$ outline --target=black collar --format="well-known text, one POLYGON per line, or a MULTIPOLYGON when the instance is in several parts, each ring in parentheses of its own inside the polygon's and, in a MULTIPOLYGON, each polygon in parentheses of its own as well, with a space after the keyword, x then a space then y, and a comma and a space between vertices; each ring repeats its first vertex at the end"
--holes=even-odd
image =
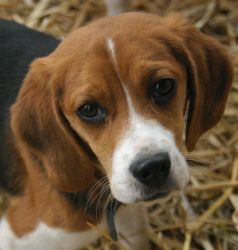
POLYGON ((117 238, 117 233, 115 224, 115 220, 114 220, 117 209, 123 204, 118 201, 114 199, 113 201, 108 204, 106 214, 108 229, 109 233, 111 237, 114 241, 117 241, 118 237, 117 238))

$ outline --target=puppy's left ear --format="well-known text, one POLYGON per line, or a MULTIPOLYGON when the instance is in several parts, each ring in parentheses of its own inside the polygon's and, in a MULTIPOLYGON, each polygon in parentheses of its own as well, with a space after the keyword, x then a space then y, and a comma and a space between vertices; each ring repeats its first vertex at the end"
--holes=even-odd
POLYGON ((185 66, 187 73, 187 97, 189 102, 186 132, 186 145, 188 150, 192 150, 200 136, 209 129, 216 125, 216 124, 222 117, 230 88, 232 84, 233 68, 230 58, 226 50, 219 42, 207 35, 199 31, 194 27, 185 19, 180 16, 169 17, 170 30, 172 28, 175 41, 170 41, 170 44, 174 43, 176 45, 171 45, 176 56, 185 66))
POLYGON ((49 57, 37 59, 32 63, 31 68, 24 81, 17 99, 11 110, 11 126, 18 148, 25 160, 27 172, 35 171, 37 165, 41 171, 53 186, 60 191, 69 192, 79 192, 89 186, 94 179, 95 165, 90 149, 87 145, 71 127, 64 115, 60 102, 61 98, 64 94, 63 84, 64 80, 64 68, 56 69, 56 63, 49 57))

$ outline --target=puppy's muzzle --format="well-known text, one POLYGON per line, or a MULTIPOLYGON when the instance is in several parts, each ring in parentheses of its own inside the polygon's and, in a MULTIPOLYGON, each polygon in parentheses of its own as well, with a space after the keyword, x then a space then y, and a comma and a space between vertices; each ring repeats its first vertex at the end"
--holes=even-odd
POLYGON ((132 163, 131 167, 130 165, 130 170, 134 178, 141 183, 149 187, 159 188, 165 183, 169 176, 171 167, 171 161, 169 155, 166 153, 160 153, 155 155, 148 158, 139 159, 132 163))

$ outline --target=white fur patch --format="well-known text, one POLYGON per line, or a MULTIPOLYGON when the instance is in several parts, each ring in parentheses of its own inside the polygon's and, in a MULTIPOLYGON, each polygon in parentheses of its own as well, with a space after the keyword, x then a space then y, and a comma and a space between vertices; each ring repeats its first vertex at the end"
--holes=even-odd
POLYGON ((114 67, 115 65, 116 67, 116 71, 118 72, 117 62, 116 60, 116 56, 115 45, 111 37, 110 37, 108 38, 107 39, 107 47, 110 54, 113 60, 114 67))
MULTIPOLYGON (((101 236, 96 230, 92 230, 81 232, 67 232, 61 229, 50 227, 43 223, 39 223, 35 230, 31 233, 19 238, 15 236, 6 218, 5 217, 0 220, 0 250, 78 250, 93 242, 101 236)), ((119 243, 127 249, 130 250, 145 250, 149 249, 149 242, 146 233, 147 222, 146 220, 145 207, 141 204, 134 205, 128 206, 123 206, 118 210, 115 218, 116 228, 119 235, 119 243)), ((98 227, 105 232, 106 229, 106 223, 105 217, 98 227)))
MULTIPOLYGON (((132 175, 129 170, 130 166, 139 154, 146 156, 151 156, 158 153, 165 152, 169 154, 171 161, 171 172, 170 174, 175 186, 182 189, 188 181, 189 176, 186 161, 177 148, 172 133, 164 128, 157 122, 150 120, 146 120, 141 117, 133 115, 135 116, 130 117, 130 128, 125 133, 118 144, 114 152, 112 165, 113 169, 111 181, 111 189, 114 196, 119 200, 125 203, 131 203, 143 199, 145 194, 142 186, 132 175)), ((165 189, 160 191, 166 191, 165 189)))
POLYGON ((67 232, 61 229, 54 228, 50 227, 43 223, 39 223, 36 229, 31 233, 19 238, 16 237, 11 229, 9 224, 6 218, 3 218, 0 223, 0 250, 76 250, 83 247, 99 238, 100 236, 98 232, 94 230, 90 230, 81 232, 67 232))

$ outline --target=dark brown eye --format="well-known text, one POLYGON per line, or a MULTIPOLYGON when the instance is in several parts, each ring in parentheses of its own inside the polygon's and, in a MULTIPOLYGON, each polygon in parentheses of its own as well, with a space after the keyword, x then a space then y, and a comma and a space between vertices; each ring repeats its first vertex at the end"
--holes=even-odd
POLYGON ((83 120, 87 122, 97 123, 105 121, 106 116, 106 112, 104 108, 99 105, 100 104, 91 102, 93 103, 88 102, 90 103, 85 103, 84 105, 80 106, 76 112, 79 117, 83 120))
POLYGON ((164 78, 157 80, 154 84, 152 88, 152 93, 151 93, 153 101, 156 103, 154 104, 162 104, 166 102, 172 97, 175 92, 176 84, 176 80, 173 78, 164 78))

